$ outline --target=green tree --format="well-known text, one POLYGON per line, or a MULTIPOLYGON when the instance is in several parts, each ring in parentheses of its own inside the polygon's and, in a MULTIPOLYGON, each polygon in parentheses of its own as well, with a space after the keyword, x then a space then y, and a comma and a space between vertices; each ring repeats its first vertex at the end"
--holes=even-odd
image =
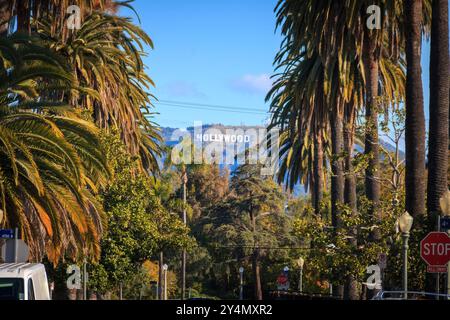
POLYGON ((108 218, 108 228, 102 239, 101 246, 102 250, 100 262, 94 269, 100 270, 93 273, 101 275, 106 273, 108 281, 93 278, 93 283, 107 284, 107 287, 98 286, 97 289, 100 294, 116 289, 120 284, 127 285, 136 281, 135 275, 145 261, 151 259, 162 251, 178 250, 189 246, 191 239, 188 235, 188 230, 179 218, 173 215, 162 206, 161 199, 155 195, 153 182, 149 177, 139 172, 139 158, 130 156, 117 134, 113 135, 107 135, 102 139, 106 149, 106 154, 114 175, 110 183, 102 192, 102 197, 104 208, 108 218))

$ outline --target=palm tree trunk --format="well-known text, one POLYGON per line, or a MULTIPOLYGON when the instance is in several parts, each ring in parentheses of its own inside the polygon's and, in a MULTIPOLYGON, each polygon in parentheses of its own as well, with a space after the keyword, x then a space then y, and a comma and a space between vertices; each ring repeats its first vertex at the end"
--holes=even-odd
MULTIPOLYGON (((430 68, 430 107, 428 157, 428 186, 427 203, 429 227, 430 230, 435 230, 437 223, 437 216, 440 210, 440 206, 439 201, 444 192, 448 189, 447 182, 448 158, 449 103, 449 50, 448 9, 448 0, 432 0, 432 9, 431 43, 430 68)), ((433 274, 427 274, 426 284, 428 292, 433 292, 436 284, 436 276, 433 274)))
MULTIPOLYGON (((365 189, 366 195, 371 204, 370 214, 374 217, 376 221, 381 220, 379 205, 380 195, 379 172, 379 148, 378 125, 378 100, 377 102, 378 92, 379 62, 376 55, 376 41, 372 39, 368 33, 365 33, 363 48, 364 65, 366 77, 366 109, 365 119, 366 121, 365 148, 365 154, 368 158, 368 166, 366 170, 365 183, 365 189)), ((374 240, 380 240, 379 230, 376 228, 372 235, 374 240)))
POLYGON ((357 213, 357 204, 356 181, 356 177, 354 171, 353 173, 352 157, 354 149, 354 131, 355 125, 354 123, 355 119, 351 114, 354 112, 350 111, 350 115, 349 117, 346 117, 344 135, 345 160, 344 164, 345 172, 345 189, 344 202, 352 209, 353 213, 357 213))
POLYGON ((164 256, 162 251, 161 250, 159 257, 158 279, 158 298, 159 300, 163 300, 164 299, 163 290, 163 272, 164 256))
POLYGON ((320 213, 320 208, 323 197, 323 166, 324 160, 323 155, 324 157, 323 148, 323 139, 321 133, 318 133, 314 141, 314 174, 313 194, 312 198, 313 202, 313 206, 316 214, 319 215, 320 213))
POLYGON ((406 52, 407 68, 406 91, 406 110, 405 129, 406 151, 405 187, 406 191, 406 210, 413 216, 423 215, 425 210, 425 119, 424 115, 422 83, 421 74, 421 46, 422 0, 405 0, 406 32, 406 52))
POLYGON ((17 30, 20 32, 30 32, 30 14, 29 5, 30 5, 28 0, 17 0, 18 2, 16 8, 17 6, 17 30))
POLYGON ((435 227, 435 213, 440 211, 439 201, 443 194, 447 189, 448 141, 449 94, 449 45, 448 14, 448 0, 433 0, 432 5, 432 17, 430 71, 430 108, 429 131, 428 170, 428 186, 427 207, 431 220, 431 226, 435 227))
MULTIPOLYGON (((352 160, 352 156, 354 148, 354 110, 346 110, 346 117, 344 135, 345 161, 344 165, 345 167, 345 187, 344 202, 352 211, 355 216, 357 212, 356 176, 353 171, 352 160)), ((344 299, 349 300, 359 300, 358 284, 357 281, 353 275, 349 275, 346 280, 344 292, 344 299)), ((349 234, 352 238, 348 240, 352 247, 357 247, 357 231, 355 227, 349 231, 349 234)))
POLYGON ((0 36, 6 36, 8 32, 9 25, 9 21, 11 18, 12 11, 11 10, 11 4, 9 0, 0 0, 0 36))
POLYGON ((344 204, 344 177, 342 156, 344 147, 343 134, 343 117, 342 112, 336 111, 331 114, 331 131, 332 153, 331 168, 332 166, 331 189, 332 225, 336 230, 339 226, 339 204, 344 204))

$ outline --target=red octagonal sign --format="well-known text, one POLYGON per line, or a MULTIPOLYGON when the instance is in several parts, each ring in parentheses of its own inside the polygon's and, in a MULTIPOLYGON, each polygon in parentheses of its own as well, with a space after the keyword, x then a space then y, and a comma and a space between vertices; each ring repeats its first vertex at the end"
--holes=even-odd
POLYGON ((450 259, 450 238, 447 233, 441 232, 430 232, 421 242, 420 247, 420 251, 422 259, 430 266, 446 266, 450 259))

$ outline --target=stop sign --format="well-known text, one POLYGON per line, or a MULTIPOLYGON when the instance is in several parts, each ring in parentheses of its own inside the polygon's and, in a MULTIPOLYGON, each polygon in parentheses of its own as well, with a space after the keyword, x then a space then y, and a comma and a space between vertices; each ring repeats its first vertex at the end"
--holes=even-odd
POLYGON ((421 242, 420 247, 420 251, 422 259, 430 266, 445 266, 450 260, 450 238, 447 233, 441 232, 430 232, 421 242))

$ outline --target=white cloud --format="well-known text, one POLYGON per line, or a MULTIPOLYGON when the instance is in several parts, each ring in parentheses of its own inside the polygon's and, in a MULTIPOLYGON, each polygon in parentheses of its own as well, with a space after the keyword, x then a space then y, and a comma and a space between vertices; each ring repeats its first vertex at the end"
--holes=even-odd
POLYGON ((268 74, 261 74, 257 75, 247 74, 239 78, 232 81, 232 87, 237 90, 243 92, 255 94, 259 94, 263 93, 265 94, 271 89, 273 82, 268 74))

